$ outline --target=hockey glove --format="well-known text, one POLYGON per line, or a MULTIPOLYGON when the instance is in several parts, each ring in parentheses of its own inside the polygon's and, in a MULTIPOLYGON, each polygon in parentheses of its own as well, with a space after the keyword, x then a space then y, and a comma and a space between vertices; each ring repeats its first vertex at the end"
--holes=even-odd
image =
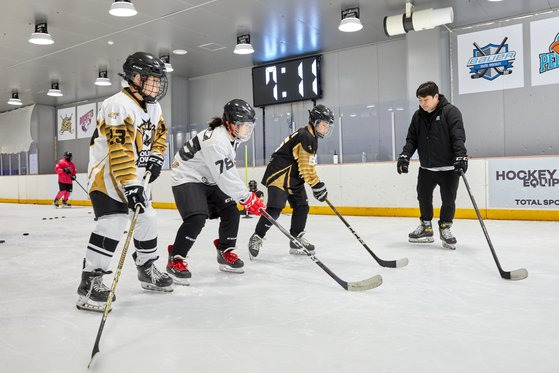
POLYGON ((240 201, 240 204, 243 205, 245 210, 249 213, 258 216, 262 215, 261 214, 260 209, 266 209, 266 206, 263 201, 259 198, 257 196, 254 192, 251 192, 248 198, 247 197, 244 201, 240 201))
POLYGON ((312 190, 313 194, 316 199, 321 202, 324 202, 327 197, 328 192, 327 191, 325 184, 323 182, 319 182, 310 188, 312 188, 312 190))
POLYGON ((398 159, 397 164, 397 170, 398 174, 404 173, 408 173, 409 163, 409 158, 407 155, 401 154, 398 159))
POLYGON ((128 201, 128 207, 133 210, 135 210, 136 206, 140 206, 140 214, 145 210, 146 200, 143 186, 136 182, 134 182, 124 186, 125 191, 124 193, 128 201))
POLYGON ((460 174, 461 174, 461 170, 465 174, 468 168, 468 157, 466 156, 459 156, 455 158, 454 167, 456 172, 460 174))
POLYGON ((64 172, 68 174, 71 174, 72 172, 71 168, 69 167, 67 167, 63 169, 64 172))
POLYGON ((159 176, 161 172, 162 167, 164 163, 164 159, 161 155, 156 153, 152 153, 149 157, 147 162, 146 171, 150 171, 151 173, 150 180, 149 178, 149 183, 151 183, 156 180, 159 176))
POLYGON ((71 175, 71 179, 74 180, 76 180, 76 176, 75 175, 71 175))

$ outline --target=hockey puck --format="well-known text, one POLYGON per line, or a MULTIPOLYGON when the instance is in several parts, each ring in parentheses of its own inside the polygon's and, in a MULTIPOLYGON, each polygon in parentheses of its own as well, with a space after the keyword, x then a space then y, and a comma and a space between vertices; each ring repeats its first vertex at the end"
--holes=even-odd
POLYGON ((43 217, 42 220, 47 220, 47 218, 43 217))
POLYGON ((65 216, 61 216, 61 218, 65 218, 65 216))
POLYGON ((27 236, 30 234, 26 232, 22 234, 24 235, 22 236, 27 236))
POLYGON ((88 212, 88 214, 91 214, 91 212, 88 212))
POLYGON ((56 217, 55 215, 54 219, 58 219, 57 215, 56 217))
POLYGON ((0 240, 0 244, 3 243, 5 243, 5 240, 0 240))
POLYGON ((52 220, 54 218, 49 218, 49 220, 52 220))

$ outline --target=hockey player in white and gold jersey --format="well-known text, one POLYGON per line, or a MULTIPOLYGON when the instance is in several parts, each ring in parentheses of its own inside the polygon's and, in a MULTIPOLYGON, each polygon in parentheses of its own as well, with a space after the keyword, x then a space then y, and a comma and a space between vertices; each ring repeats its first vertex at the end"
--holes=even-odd
POLYGON ((88 172, 89 181, 88 185, 90 197, 97 221, 97 225, 90 237, 84 260, 81 282, 78 289, 79 298, 77 308, 103 312, 110 290, 102 283, 102 277, 107 271, 116 248, 128 223, 130 210, 139 205, 141 209, 133 235, 136 250, 133 255, 138 271, 138 277, 144 289, 169 292, 173 290, 173 281, 168 275, 159 271, 154 264, 157 257, 157 235, 156 214, 144 191, 142 180, 146 171, 150 171, 150 184, 158 177, 161 171, 166 144, 167 127, 163 119, 161 107, 158 102, 166 93, 167 81, 163 62, 149 53, 137 52, 128 57, 123 66, 124 74, 121 75, 129 85, 104 101, 98 113, 96 129, 91 139, 88 172))

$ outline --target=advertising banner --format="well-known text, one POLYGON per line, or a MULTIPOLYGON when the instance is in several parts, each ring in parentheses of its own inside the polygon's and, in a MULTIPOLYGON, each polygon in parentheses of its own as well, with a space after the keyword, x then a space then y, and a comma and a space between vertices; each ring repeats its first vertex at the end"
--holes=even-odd
POLYGON ((77 138, 90 138, 93 134, 96 127, 96 103, 81 105, 77 107, 77 138))
POLYGON ((559 83, 559 17, 552 18, 531 22, 530 26, 531 42, 531 77, 532 85, 535 86, 559 83))
POLYGON ((75 107, 69 107, 71 108, 59 109, 57 112, 57 137, 59 141, 66 140, 71 140, 76 138, 76 128, 75 124, 76 120, 75 107))
POLYGON ((523 31, 522 24, 515 25, 459 35, 457 36, 458 60, 459 94, 464 94, 524 87, 523 37, 523 31))
POLYGON ((488 167, 488 208, 505 208, 539 210, 559 210, 559 157, 547 157, 543 158, 488 159, 488 167))

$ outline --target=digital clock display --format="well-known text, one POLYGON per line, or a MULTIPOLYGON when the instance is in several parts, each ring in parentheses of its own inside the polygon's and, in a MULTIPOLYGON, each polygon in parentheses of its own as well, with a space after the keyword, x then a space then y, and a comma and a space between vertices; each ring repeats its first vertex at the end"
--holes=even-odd
POLYGON ((282 103, 315 99, 320 98, 322 94, 320 72, 320 65, 321 55, 302 58, 253 67, 252 73, 253 79, 253 100, 254 106, 259 107, 282 103))

